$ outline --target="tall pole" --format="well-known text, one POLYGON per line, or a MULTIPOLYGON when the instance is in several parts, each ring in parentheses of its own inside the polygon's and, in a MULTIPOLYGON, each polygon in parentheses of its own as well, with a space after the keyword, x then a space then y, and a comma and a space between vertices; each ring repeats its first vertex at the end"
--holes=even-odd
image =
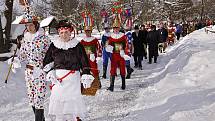
POLYGON ((0 41, 2 41, 3 37, 3 32, 2 29, 3 31, 1 20, 1 12, 0 15, 0 41))

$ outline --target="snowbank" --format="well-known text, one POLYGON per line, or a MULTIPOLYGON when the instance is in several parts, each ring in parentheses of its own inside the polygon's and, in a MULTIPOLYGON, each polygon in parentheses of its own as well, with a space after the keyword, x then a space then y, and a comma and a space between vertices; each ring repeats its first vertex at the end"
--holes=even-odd
MULTIPOLYGON (((84 97, 85 100, 88 107, 89 115, 83 120, 90 121, 214 121, 215 117, 215 83, 214 79, 215 67, 215 40, 214 42, 215 34, 213 33, 206 33, 203 29, 194 32, 182 39, 173 46, 169 47, 166 54, 161 54, 158 59, 159 59, 157 64, 147 64, 146 60, 143 61, 143 70, 139 70, 135 69, 131 79, 126 80, 127 88, 125 91, 120 90, 121 80, 119 76, 116 78, 115 85, 115 92, 110 92, 105 89, 109 86, 109 79, 101 79, 102 85, 103 86, 95 97, 84 97)), ((0 84, 0 120, 7 121, 33 121, 33 113, 27 103, 27 97, 25 93, 24 67, 15 74, 11 74, 7 84, 4 84, 4 80, 8 69, 6 62, 0 62, 0 79, 2 80, 0 84)), ((50 121, 47 115, 48 99, 47 97, 46 104, 45 114, 48 121, 50 121)), ((81 38, 85 35, 81 34, 77 37, 81 38)), ((98 67, 102 67, 101 63, 98 67)))

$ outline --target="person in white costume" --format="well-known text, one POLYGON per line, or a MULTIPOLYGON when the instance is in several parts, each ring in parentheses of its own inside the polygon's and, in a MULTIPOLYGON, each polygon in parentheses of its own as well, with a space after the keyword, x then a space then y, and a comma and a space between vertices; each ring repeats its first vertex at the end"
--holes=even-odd
POLYGON ((53 121, 80 121, 85 115, 87 111, 82 96, 81 91, 81 87, 85 88, 89 88, 94 78, 90 73, 90 67, 87 55, 83 46, 79 42, 75 37, 71 38, 71 32, 74 30, 70 23, 65 20, 61 20, 57 28, 58 29, 59 37, 55 38, 52 42, 48 50, 44 59, 43 64, 45 65, 44 70, 48 73, 46 78, 52 82, 52 89, 50 98, 49 109, 48 113, 53 121))
MULTIPOLYGON (((25 77, 27 89, 27 94, 29 99, 29 103, 32 107, 35 115, 35 121, 45 121, 44 112, 44 105, 46 90, 46 86, 45 73, 43 70, 43 60, 51 42, 49 38, 45 35, 43 31, 39 31, 39 24, 36 16, 33 16, 29 14, 26 14, 26 15, 19 24, 25 24, 26 28, 26 30, 24 34, 24 38, 17 44, 21 44, 20 50, 17 58, 16 56, 13 62, 13 70, 15 71, 14 68, 22 67, 21 66, 20 61, 26 65, 25 72, 25 77)), ((13 59, 9 59, 8 62, 10 64, 12 63, 11 60, 13 59)))

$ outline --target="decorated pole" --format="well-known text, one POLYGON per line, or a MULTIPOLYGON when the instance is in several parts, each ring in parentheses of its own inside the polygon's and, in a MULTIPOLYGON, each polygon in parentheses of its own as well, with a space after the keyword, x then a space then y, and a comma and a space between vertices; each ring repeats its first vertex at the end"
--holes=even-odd
MULTIPOLYGON (((8 81, 8 79, 12 69, 14 60, 15 57, 18 49, 18 46, 17 46, 12 57, 11 64, 10 64, 8 72, 6 77, 5 82, 6 84, 8 81)), ((25 8, 26 12, 25 14, 27 14, 27 17, 30 13, 30 9, 29 2, 26 0, 19 0, 21 6, 22 4, 25 8)), ((19 43, 21 38, 20 39, 18 35, 17 40, 18 44, 19 43)), ((24 31, 25 31, 24 29, 23 33, 24 35, 24 31)), ((22 21, 21 21, 19 22, 24 22, 22 21)))
MULTIPOLYGON (((6 84, 8 81, 8 79, 13 66, 14 59, 16 55, 18 48, 18 46, 17 46, 12 57, 12 60, 10 66, 9 65, 9 70, 6 77, 5 82, 6 84)), ((18 38, 17 41, 19 41, 18 38)))

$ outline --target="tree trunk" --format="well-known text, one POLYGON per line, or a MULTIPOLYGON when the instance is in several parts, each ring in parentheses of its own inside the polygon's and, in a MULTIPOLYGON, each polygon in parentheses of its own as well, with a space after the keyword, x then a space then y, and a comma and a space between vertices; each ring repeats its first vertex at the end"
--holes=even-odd
POLYGON ((1 20, 1 13, 0 15, 0 53, 3 53, 4 51, 4 43, 3 32, 1 20))

